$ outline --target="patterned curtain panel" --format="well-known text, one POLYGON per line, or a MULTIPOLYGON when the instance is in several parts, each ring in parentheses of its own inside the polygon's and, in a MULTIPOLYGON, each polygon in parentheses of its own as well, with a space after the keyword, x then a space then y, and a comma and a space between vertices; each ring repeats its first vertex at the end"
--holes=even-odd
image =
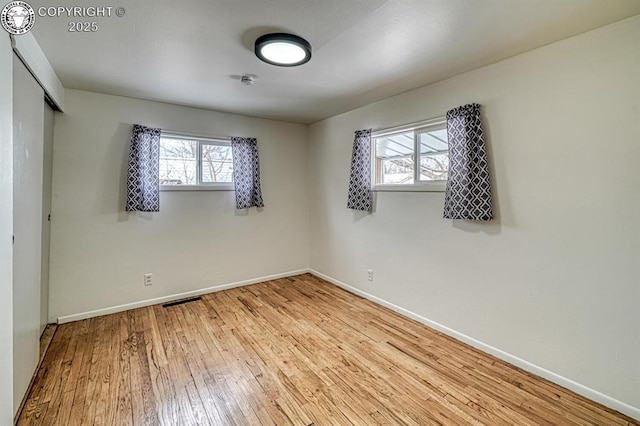
POLYGON ((480 116, 480 104, 469 104, 448 111, 446 115, 449 146, 450 167, 445 196, 444 218, 486 221, 492 219, 492 198, 487 156, 480 116))
POLYGON ((368 211, 372 211, 371 182, 371 159, 370 155, 371 145, 371 129, 356 131, 353 147, 351 165, 348 195, 347 208, 357 210, 368 211))
POLYGON ((140 125, 134 124, 130 145, 128 165, 127 194, 126 211, 159 212, 159 157, 161 128, 151 128, 140 125))
POLYGON ((264 207, 261 191, 259 163, 257 142, 255 138, 232 137, 231 140, 233 160, 233 175, 235 188, 236 204, 236 209, 243 209, 253 207, 264 207))

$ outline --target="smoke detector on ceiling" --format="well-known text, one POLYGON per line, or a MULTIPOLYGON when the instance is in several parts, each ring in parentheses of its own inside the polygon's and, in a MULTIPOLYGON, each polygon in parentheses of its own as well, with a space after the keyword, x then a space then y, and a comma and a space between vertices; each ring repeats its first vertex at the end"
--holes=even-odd
POLYGON ((254 77, 250 75, 242 75, 240 80, 242 84, 250 86, 249 85, 254 85, 254 77))

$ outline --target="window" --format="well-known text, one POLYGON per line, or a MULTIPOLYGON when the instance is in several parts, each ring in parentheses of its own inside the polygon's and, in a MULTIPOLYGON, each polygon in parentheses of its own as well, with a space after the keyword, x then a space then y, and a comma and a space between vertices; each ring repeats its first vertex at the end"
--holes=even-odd
POLYGON ((233 159, 230 141, 224 139, 206 138, 167 133, 163 132, 160 141, 160 156, 159 173, 160 185, 163 190, 184 189, 233 189, 233 159))
POLYGON ((374 132, 372 136, 372 165, 373 189, 381 191, 387 190, 416 191, 444 191, 448 177, 449 163, 448 142, 445 118, 441 118, 427 122, 374 132))

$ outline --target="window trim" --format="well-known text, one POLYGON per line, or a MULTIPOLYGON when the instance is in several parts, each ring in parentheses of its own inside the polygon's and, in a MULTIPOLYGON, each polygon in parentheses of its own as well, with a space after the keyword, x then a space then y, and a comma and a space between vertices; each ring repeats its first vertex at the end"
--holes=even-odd
POLYGON ((231 138, 227 137, 205 136, 180 132, 169 131, 161 130, 161 139, 164 137, 174 139, 179 139, 197 142, 197 165, 196 179, 197 183, 194 185, 160 185, 160 191, 235 191, 235 182, 226 182, 222 183, 216 182, 202 182, 202 167, 201 163, 202 157, 202 145, 218 145, 231 146, 231 138))
POLYGON ((419 155, 416 155, 419 151, 417 134, 434 127, 446 126, 446 116, 441 116, 430 119, 388 128, 372 131, 371 136, 371 192, 445 192, 447 181, 427 181, 419 180, 419 155), (414 183, 410 184, 376 184, 376 139, 382 137, 405 132, 413 132, 414 138, 413 152, 412 157, 418 160, 414 165, 414 183))

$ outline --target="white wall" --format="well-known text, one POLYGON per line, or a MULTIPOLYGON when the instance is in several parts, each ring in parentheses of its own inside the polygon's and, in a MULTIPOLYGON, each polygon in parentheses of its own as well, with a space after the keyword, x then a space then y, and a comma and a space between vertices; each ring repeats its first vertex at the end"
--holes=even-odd
POLYGON ((12 275, 13 255, 12 241, 13 227, 13 82, 13 54, 8 34, 1 34, 0 39, 0 82, 2 80, 0 102, 0 250, 0 419, 0 424, 7 425, 12 424, 13 420, 13 283, 12 275))
POLYGON ((465 74, 316 123, 310 127, 309 163, 310 175, 311 268, 351 286, 640 409, 640 221, 640 17, 635 17, 465 74), (488 225, 442 219, 444 193, 378 193, 376 212, 368 216, 345 209, 353 131, 365 128, 383 128, 443 115, 448 109, 471 102, 482 104, 495 192, 496 219, 488 225), (373 268, 375 280, 367 283, 366 269, 373 268))
POLYGON ((308 227, 306 126, 140 100, 71 90, 65 93, 65 113, 56 117, 54 132, 53 189, 50 268, 50 315, 52 319, 99 309, 276 274, 308 268, 308 227), (177 131, 206 135, 252 136, 258 138, 261 166, 262 186, 265 208, 261 211, 235 212, 233 191, 162 192, 160 213, 124 213, 126 165, 132 122, 177 131), (153 273, 154 285, 143 287, 144 273, 153 273))
POLYGON ((14 186, 13 191, 13 231, 16 239, 13 248, 13 296, 14 406, 14 410, 17 410, 27 389, 39 360, 40 313, 42 224, 42 214, 44 99, 43 90, 17 56, 14 56, 13 73, 13 114, 14 118, 13 153, 14 186))

